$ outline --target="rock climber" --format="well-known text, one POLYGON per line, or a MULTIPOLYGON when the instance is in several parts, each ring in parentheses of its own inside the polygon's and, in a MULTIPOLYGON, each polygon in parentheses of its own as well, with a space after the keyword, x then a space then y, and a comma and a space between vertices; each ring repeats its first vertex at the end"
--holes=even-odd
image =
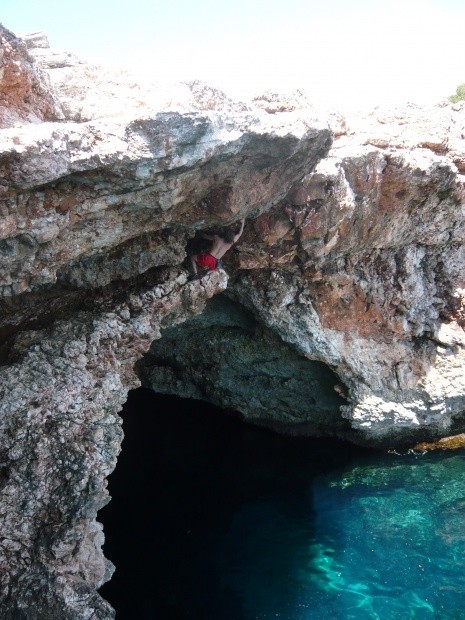
POLYGON ((224 255, 238 240, 241 236, 244 230, 245 218, 240 221, 240 227, 235 229, 228 229, 224 232, 220 234, 201 234, 202 238, 211 242, 208 251, 191 255, 190 262, 193 273, 189 279, 196 279, 201 278, 206 272, 217 270, 221 265, 220 261, 224 255), (199 268, 203 271, 199 274, 199 268))

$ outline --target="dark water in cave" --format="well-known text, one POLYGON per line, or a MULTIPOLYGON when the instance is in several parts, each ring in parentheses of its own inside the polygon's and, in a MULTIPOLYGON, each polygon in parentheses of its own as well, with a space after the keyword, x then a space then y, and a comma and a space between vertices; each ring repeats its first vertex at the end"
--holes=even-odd
POLYGON ((399 456, 363 451, 336 441, 288 438, 246 425, 208 405, 138 390, 131 392, 123 413, 125 438, 119 463, 109 483, 112 502, 100 512, 106 535, 105 553, 117 566, 113 579, 99 591, 117 609, 117 620, 173 619, 218 620, 280 619, 293 620, 348 620, 465 619, 465 452, 399 456))

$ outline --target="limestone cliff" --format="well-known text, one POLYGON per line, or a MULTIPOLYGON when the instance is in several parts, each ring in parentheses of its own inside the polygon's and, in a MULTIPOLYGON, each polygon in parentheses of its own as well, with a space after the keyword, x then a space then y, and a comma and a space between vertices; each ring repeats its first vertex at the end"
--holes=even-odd
POLYGON ((339 435, 356 442, 382 446, 430 439, 465 430, 464 330, 464 284, 465 108, 461 104, 376 112, 365 119, 318 114, 303 97, 282 98, 267 94, 244 105, 198 82, 165 89, 147 80, 138 82, 129 74, 87 65, 69 54, 50 51, 40 34, 23 42, 1 27, 0 275, 0 490, 0 571, 2 618, 112 618, 112 609, 94 591, 112 572, 101 551, 102 535, 95 513, 107 500, 106 477, 114 466, 122 440, 118 413, 130 389, 142 381, 156 390, 207 399, 238 411, 246 419, 287 432, 339 435), (189 284, 183 265, 188 245, 200 230, 216 230, 246 217, 246 228, 239 244, 226 256, 226 268, 189 284))

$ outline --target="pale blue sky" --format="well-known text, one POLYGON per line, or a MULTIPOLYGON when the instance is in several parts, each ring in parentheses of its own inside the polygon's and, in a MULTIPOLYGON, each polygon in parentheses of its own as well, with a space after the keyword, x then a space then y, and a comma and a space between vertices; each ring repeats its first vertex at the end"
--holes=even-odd
POLYGON ((440 99, 455 91, 457 84, 465 81, 465 0, 353 0, 349 2, 341 0, 258 0, 199 0, 195 1, 121 0, 0 0, 0 19, 4 26, 19 34, 39 30, 46 31, 52 47, 69 50, 93 59, 127 65, 156 79, 203 79, 233 94, 248 94, 268 88, 288 89, 301 87, 318 101, 341 102, 440 99))

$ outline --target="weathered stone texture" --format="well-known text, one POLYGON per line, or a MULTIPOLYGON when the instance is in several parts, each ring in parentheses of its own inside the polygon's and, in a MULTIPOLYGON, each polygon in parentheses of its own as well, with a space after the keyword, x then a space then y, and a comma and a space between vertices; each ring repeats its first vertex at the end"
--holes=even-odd
MULTIPOLYGON (((174 227, 183 232, 203 225, 225 223, 245 214, 247 209, 262 210, 284 195, 285 189, 326 152, 329 144, 329 130, 309 129, 303 123, 292 128, 260 122, 257 118, 240 119, 238 123, 222 118, 195 114, 161 113, 152 119, 143 119, 116 126, 97 127, 89 123, 84 126, 63 123, 58 126, 45 124, 5 134, 2 176, 11 180, 3 201, 4 219, 2 233, 5 258, 2 268, 3 296, 32 291, 43 285, 55 282, 59 271, 76 262, 117 247, 144 234, 174 227)), ((129 265, 128 276, 137 275, 133 265, 129 265)), ((173 257, 178 261, 178 250, 173 257)))
POLYGON ((55 120, 62 117, 61 109, 56 97, 50 89, 47 76, 33 61, 27 50, 25 43, 0 25, 0 128, 10 127, 22 122, 39 122, 45 120, 55 120))
POLYGON ((256 321, 252 315, 223 295, 210 300, 204 312, 179 326, 164 330, 162 338, 153 343, 149 353, 138 363, 137 370, 143 384, 161 393, 174 393, 183 397, 204 400, 242 413, 245 420, 292 433, 320 434, 349 433, 349 425, 340 415, 340 406, 345 402, 334 389, 344 390, 338 383, 338 379, 325 364, 310 360, 282 342, 275 334, 256 321))
POLYGON ((368 145, 350 146, 336 141, 329 155, 277 206, 262 216, 248 229, 236 262, 238 273, 230 291, 258 315, 260 320, 309 357, 329 363, 348 387, 350 403, 342 408, 351 423, 373 442, 404 440, 418 429, 435 434, 454 427, 464 409, 463 339, 464 237, 463 179, 450 159, 422 148, 409 151, 379 149, 368 145), (453 336, 445 343, 438 334, 446 328, 453 336))
POLYGON ((129 389, 140 382, 133 367, 157 389, 207 399, 238 410, 244 418, 283 430, 345 436, 362 443, 384 446, 432 439, 465 430, 465 345, 464 164, 465 108, 463 104, 374 112, 367 120, 330 115, 322 120, 303 97, 266 94, 245 106, 196 81, 165 90, 122 73, 90 66, 68 54, 49 51, 42 36, 30 37, 27 45, 2 28, 0 200, 0 487, 2 618, 111 618, 114 612, 94 591, 112 573, 101 552, 102 534, 94 516, 106 500, 105 478, 114 466, 122 438, 117 413, 129 389), (181 267, 188 246, 200 230, 218 231, 246 217, 245 235, 224 260, 229 274, 228 299, 185 328, 175 326, 203 309, 206 299, 226 288, 226 275, 221 271, 189 284, 181 267))
POLYGON ((112 609, 94 591, 110 577, 113 569, 101 552, 103 537, 100 526, 96 521, 97 511, 107 503, 106 478, 115 466, 122 439, 121 420, 117 413, 126 399, 128 390, 140 385, 132 367, 160 334, 161 327, 178 323, 193 313, 202 311, 206 299, 226 287, 225 272, 212 275, 202 283, 186 284, 186 274, 175 270, 159 273, 159 285, 130 295, 125 302, 117 304, 109 311, 79 313, 71 320, 58 322, 45 331, 22 333, 17 339, 12 353, 19 361, 4 369, 0 376, 0 392, 2 399, 0 423, 1 486, 0 527, 2 534, 0 552, 1 618, 73 619, 114 617, 112 609))

